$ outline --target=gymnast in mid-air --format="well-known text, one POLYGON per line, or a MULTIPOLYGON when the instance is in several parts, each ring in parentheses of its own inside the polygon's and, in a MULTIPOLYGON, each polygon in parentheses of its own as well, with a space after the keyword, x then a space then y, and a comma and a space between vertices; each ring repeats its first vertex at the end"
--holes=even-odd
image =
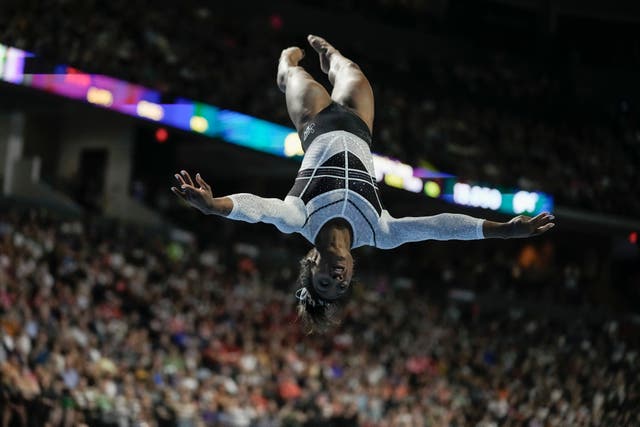
POLYGON ((245 193, 214 197, 210 186, 197 173, 194 182, 185 170, 175 176, 179 183, 172 191, 201 212, 252 223, 261 222, 273 224, 284 233, 300 233, 314 246, 301 261, 299 288, 296 292, 299 313, 309 331, 322 331, 334 323, 336 309, 344 305, 349 294, 354 265, 351 249, 366 245, 389 250, 408 242, 427 240, 469 240, 491 238, 518 238, 539 235, 553 227, 553 215, 542 213, 533 218, 521 215, 505 223, 494 222, 465 215, 445 213, 432 216, 393 218, 381 204, 375 176, 371 149, 374 114, 374 96, 369 82, 358 65, 344 56, 323 38, 309 34, 308 42, 319 55, 321 68, 333 86, 331 94, 299 65, 305 54, 299 47, 290 47, 282 51, 278 64, 277 85, 285 94, 288 113, 299 135, 305 155, 292 188, 284 199, 264 198, 245 193))

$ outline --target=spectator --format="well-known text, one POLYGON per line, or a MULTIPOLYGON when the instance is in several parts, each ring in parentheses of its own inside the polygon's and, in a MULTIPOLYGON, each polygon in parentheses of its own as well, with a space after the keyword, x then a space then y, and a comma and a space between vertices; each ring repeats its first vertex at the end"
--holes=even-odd
MULTIPOLYGON (((478 306, 416 294, 413 276, 389 282, 389 286, 370 287, 350 304, 342 326, 331 335, 311 338, 302 335, 294 313, 295 302, 289 289, 274 288, 278 275, 269 264, 260 263, 264 248, 252 246, 253 261, 246 261, 246 246, 237 245, 236 260, 221 257, 222 247, 213 247, 201 257, 194 247, 182 246, 183 256, 170 259, 169 242, 136 240, 137 232, 124 233, 91 224, 54 221, 48 218, 7 216, 0 220, 3 292, 11 304, 1 306, 2 328, 0 359, 4 425, 69 425, 116 426, 150 425, 217 426, 346 425, 376 426, 449 425, 632 425, 638 422, 638 343, 624 333, 619 321, 585 323, 572 314, 555 321, 508 302, 506 310, 493 301, 478 306)), ((459 276, 450 282, 469 287, 482 275, 482 253, 468 252, 467 265, 441 265, 443 270, 453 268, 459 276)), ((494 257, 509 276, 521 257, 518 250, 494 257)), ((558 283, 567 283, 577 266, 574 260, 557 266, 558 283)), ((394 267, 375 261, 371 267, 361 266, 364 275, 385 276, 376 266, 394 267)), ((532 280, 541 286, 549 280, 541 271, 532 280)), ((506 289, 519 288, 509 277, 506 289)), ((580 284, 590 277, 581 275, 580 284)))

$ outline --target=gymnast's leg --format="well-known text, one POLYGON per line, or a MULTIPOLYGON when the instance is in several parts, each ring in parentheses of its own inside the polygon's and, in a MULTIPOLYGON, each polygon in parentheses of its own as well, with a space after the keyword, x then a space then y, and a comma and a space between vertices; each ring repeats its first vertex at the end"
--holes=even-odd
POLYGON ((282 51, 279 61, 277 79, 278 88, 285 93, 288 112, 290 117, 299 133, 308 121, 331 103, 331 98, 325 88, 303 69, 298 63, 304 57, 304 53, 299 47, 290 47, 282 51))
POLYGON ((328 74, 329 79, 333 87, 331 99, 340 104, 353 110, 367 125, 372 131, 374 116, 374 98, 372 89, 370 83, 357 64, 345 57, 334 47, 321 37, 309 35, 308 40, 311 45, 319 54, 322 71, 328 74))

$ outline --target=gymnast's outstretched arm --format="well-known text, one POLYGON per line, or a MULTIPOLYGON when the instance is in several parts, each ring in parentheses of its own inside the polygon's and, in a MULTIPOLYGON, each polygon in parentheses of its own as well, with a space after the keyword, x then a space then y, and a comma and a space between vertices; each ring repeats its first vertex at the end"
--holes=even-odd
POLYGON ((379 247, 385 249, 393 248, 408 242, 415 242, 425 240, 472 240, 490 238, 515 238, 528 237, 544 233, 555 225, 552 221, 555 217, 548 213, 542 213, 533 218, 520 215, 505 223, 494 222, 461 214, 454 214, 446 213, 432 216, 392 218, 386 210, 382 214, 379 225, 380 235, 378 242, 379 247))
POLYGON ((220 197, 213 197, 210 185, 203 180, 200 175, 196 173, 196 187, 187 172, 183 170, 180 174, 174 175, 180 183, 180 187, 171 187, 172 191, 188 203, 205 214, 213 214, 250 223, 262 222, 272 224, 285 233, 290 233, 298 230, 304 222, 304 212, 295 203, 292 199, 283 200, 274 198, 264 198, 248 193, 242 193, 220 197))

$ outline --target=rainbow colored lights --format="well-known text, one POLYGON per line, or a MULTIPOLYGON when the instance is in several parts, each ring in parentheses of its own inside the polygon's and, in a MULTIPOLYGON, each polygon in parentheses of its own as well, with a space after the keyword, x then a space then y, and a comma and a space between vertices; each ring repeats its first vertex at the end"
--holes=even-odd
MULTIPOLYGON (((0 44, 0 80, 41 90, 168 126, 222 139, 231 143, 283 157, 300 158, 303 153, 299 137, 295 130, 244 114, 181 98, 168 101, 157 91, 107 76, 87 73, 64 65, 53 67, 50 73, 30 73, 28 59, 35 56, 27 52, 0 44)), ((510 214, 535 214, 553 209, 553 198, 546 193, 516 190, 507 191, 460 181, 455 176, 424 168, 417 168, 384 156, 373 154, 377 180, 391 187, 424 194, 428 197, 441 199, 461 205, 489 209, 510 214)))

